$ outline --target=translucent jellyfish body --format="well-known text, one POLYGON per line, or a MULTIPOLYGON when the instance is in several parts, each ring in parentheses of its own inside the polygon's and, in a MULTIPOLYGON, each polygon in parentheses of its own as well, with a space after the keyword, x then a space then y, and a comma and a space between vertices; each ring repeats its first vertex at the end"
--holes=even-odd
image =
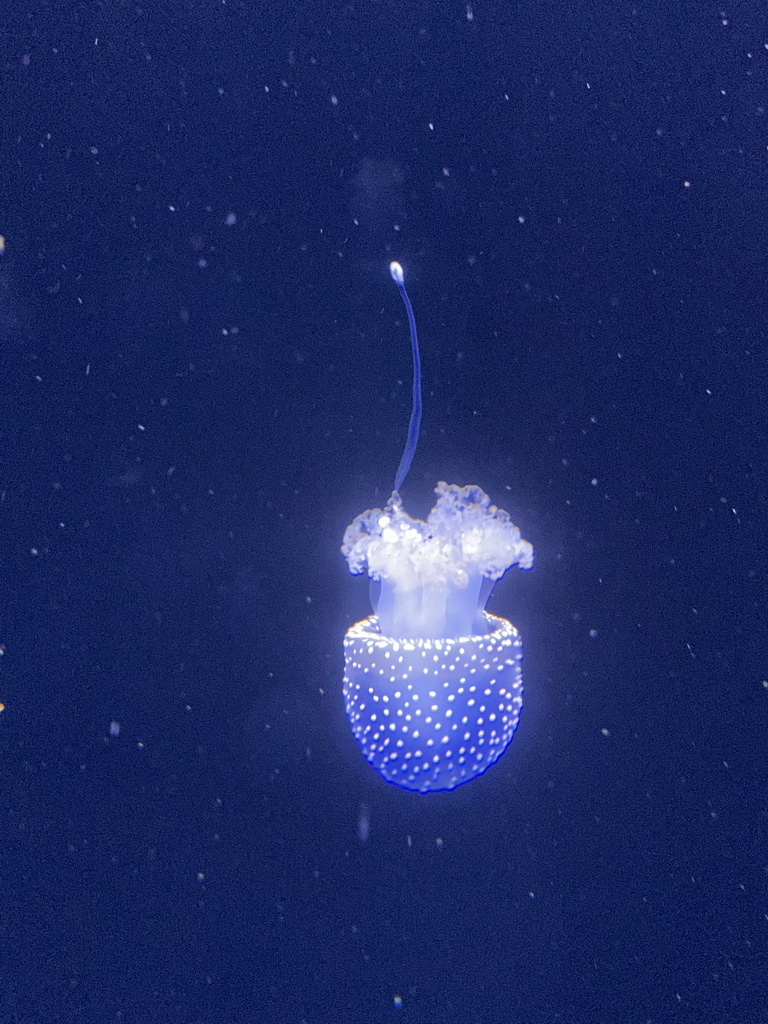
POLYGON ((352 730, 370 764, 390 783, 423 793, 451 789, 480 775, 502 755, 515 733, 522 705, 521 638, 512 623, 484 611, 493 585, 510 566, 532 567, 533 551, 507 513, 492 505, 488 496, 477 486, 460 487, 440 482, 436 489, 438 500, 425 522, 408 517, 396 490, 384 509, 372 509, 357 517, 345 532, 342 550, 353 574, 369 573, 375 614, 351 627, 345 637, 344 699, 352 730))

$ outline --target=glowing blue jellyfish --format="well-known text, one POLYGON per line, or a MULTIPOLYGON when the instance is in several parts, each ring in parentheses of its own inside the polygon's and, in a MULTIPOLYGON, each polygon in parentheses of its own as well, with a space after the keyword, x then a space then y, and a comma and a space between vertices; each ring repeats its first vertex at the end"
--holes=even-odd
POLYGON ((527 570, 533 565, 533 550, 506 513, 492 505, 489 497, 477 486, 436 485, 437 502, 425 522, 411 518, 403 509, 400 492, 417 446, 421 415, 421 373, 416 324, 399 263, 389 266, 408 313, 414 365, 413 406, 405 449, 396 475, 395 488, 384 509, 367 510, 346 529, 342 549, 352 573, 370 575, 374 614, 349 628, 344 639, 345 660, 344 697, 352 730, 368 761, 389 783, 420 792, 451 790, 485 772, 502 754, 514 735, 522 705, 521 637, 512 623, 484 611, 494 584, 513 564, 527 570))

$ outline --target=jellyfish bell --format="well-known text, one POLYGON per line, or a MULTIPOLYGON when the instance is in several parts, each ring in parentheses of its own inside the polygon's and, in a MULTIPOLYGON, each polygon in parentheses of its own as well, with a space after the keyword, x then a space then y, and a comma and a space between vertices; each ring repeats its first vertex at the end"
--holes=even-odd
POLYGON ((399 263, 390 268, 409 316, 414 366, 413 407, 405 449, 397 472, 395 489, 384 509, 371 509, 358 516, 345 532, 342 548, 352 574, 369 573, 374 614, 352 626, 345 635, 344 697, 352 731, 370 764, 390 783, 423 793, 451 789, 480 775, 501 756, 515 733, 522 705, 522 642, 513 624, 484 610, 494 584, 512 566, 531 569, 534 551, 506 512, 491 504, 489 496, 477 486, 436 485, 437 502, 425 521, 411 518, 405 511, 399 492, 416 450, 421 416, 420 363, 415 321, 399 263))

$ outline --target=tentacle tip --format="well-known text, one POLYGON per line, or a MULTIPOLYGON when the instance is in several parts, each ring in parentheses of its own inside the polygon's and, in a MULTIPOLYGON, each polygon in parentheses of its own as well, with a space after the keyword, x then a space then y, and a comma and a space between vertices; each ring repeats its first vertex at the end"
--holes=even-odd
POLYGON ((392 277, 396 284, 400 285, 404 285, 404 274, 402 265, 395 261, 390 262, 390 272, 392 277))

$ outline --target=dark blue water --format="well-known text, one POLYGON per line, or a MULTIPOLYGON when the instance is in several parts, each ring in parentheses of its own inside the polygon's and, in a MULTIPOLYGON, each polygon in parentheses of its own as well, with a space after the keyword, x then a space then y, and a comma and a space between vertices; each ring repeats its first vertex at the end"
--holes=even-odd
POLYGON ((762 1024, 767 1019, 766 732, 768 725, 765 235, 768 20, 762 5, 605 4, 240 2, 7 3, 4 10, 0 292, 0 803, 1 818, 0 1019, 4 1024, 379 1024, 762 1024), (419 796, 386 784, 362 759, 343 712, 342 634, 369 611, 366 584, 349 576, 338 546, 349 521, 389 497, 410 414, 410 352, 405 314, 387 267, 394 258, 404 265, 422 342, 425 408, 421 442, 402 494, 411 512, 425 514, 437 480, 479 485, 512 515, 536 550, 536 568, 497 585, 489 610, 511 618, 524 636, 526 701, 513 745, 488 773, 451 793, 419 796))

